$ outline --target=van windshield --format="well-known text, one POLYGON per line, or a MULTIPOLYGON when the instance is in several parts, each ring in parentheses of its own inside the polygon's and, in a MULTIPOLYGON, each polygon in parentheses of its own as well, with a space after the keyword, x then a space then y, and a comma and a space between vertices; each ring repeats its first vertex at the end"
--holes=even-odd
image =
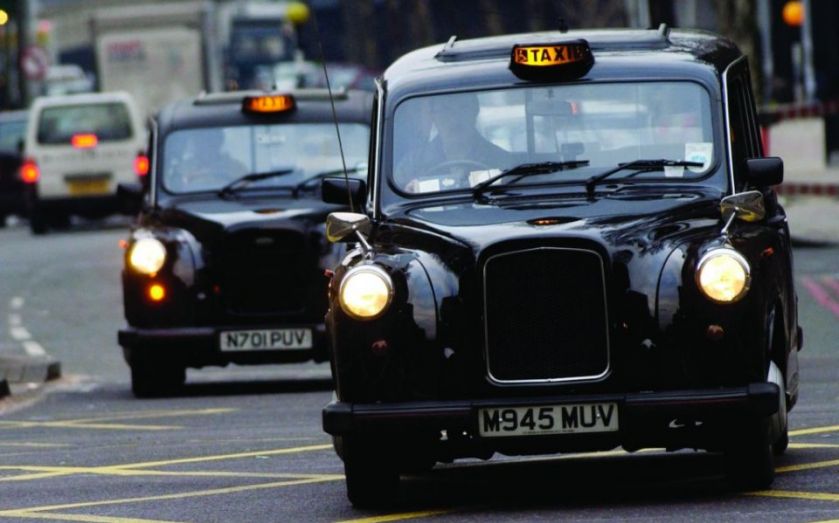
POLYGON ((666 177, 673 180, 695 180, 708 174, 721 154, 714 135, 709 94, 701 85, 687 81, 666 82, 622 82, 540 86, 442 94, 410 98, 396 108, 393 129, 391 183, 399 193, 436 193, 471 189, 507 169, 535 164, 565 162, 568 167, 544 173, 538 177, 509 177, 503 183, 580 183, 595 175, 624 163, 651 159, 696 164, 641 172, 629 170, 611 178, 632 181, 666 177))
POLYGON ((130 118, 127 108, 123 103, 117 102, 110 103, 82 104, 46 107, 41 112, 38 123, 37 136, 38 143, 53 145, 71 143, 73 136, 80 134, 95 134, 99 143, 111 141, 127 140, 132 138, 132 130, 130 118))

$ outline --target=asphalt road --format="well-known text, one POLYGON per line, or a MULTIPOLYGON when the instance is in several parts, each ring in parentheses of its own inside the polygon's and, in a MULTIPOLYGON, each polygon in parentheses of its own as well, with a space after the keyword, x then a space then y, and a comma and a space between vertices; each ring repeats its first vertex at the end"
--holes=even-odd
POLYGON ((341 464, 320 428, 320 409, 330 398, 327 366, 313 364, 190 371, 185 394, 176 398, 137 401, 130 395, 127 370, 116 344, 116 330, 123 323, 119 280, 122 228, 85 227, 32 239, 24 229, 0 230, 0 351, 23 351, 20 328, 26 329, 27 339, 61 360, 65 377, 33 392, 24 391, 0 404, 0 522, 39 520, 99 522, 133 521, 137 522, 392 521, 415 518, 436 521, 580 520, 743 521, 819 522, 839 519, 839 355, 836 344, 839 320, 839 248, 802 248, 795 251, 800 312, 805 330, 801 401, 790 417, 793 428, 791 450, 778 461, 778 475, 772 490, 743 494, 728 493, 721 479, 720 457, 703 453, 617 452, 594 455, 470 461, 437 468, 431 473, 403 478, 403 496, 393 510, 378 512, 354 511, 345 498, 341 464))

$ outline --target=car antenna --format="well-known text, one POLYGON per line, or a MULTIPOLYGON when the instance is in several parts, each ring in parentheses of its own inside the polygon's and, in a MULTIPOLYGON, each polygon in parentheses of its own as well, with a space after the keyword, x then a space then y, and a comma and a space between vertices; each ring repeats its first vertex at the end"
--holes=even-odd
POLYGON ((317 38, 326 85, 331 107, 332 115, 335 128, 338 140, 339 149, 345 181, 350 210, 351 212, 355 212, 352 194, 350 188, 349 178, 341 137, 340 128, 338 122, 333 93, 332 91, 326 64, 326 60, 323 48, 321 36, 317 19, 317 14, 313 12, 313 25, 317 38))

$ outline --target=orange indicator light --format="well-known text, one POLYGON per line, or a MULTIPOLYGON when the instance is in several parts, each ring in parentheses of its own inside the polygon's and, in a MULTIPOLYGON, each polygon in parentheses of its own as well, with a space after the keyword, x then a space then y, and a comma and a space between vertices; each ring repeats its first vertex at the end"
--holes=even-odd
POLYGON ((135 174, 141 177, 148 175, 150 165, 149 158, 145 154, 140 153, 135 157, 134 166, 135 174))
POLYGON ((243 102, 243 111, 253 113, 272 113, 285 112, 294 109, 295 105, 294 98, 290 95, 264 95, 266 96, 246 97, 243 102))
POLYGON ((95 147, 98 143, 98 137, 94 134, 74 134, 71 139, 71 143, 74 148, 81 149, 86 149, 95 147))
POLYGON ((40 172, 39 168, 37 164, 34 160, 29 159, 24 161, 20 168, 20 177, 23 182, 27 184, 33 184, 37 183, 40 177, 40 172))
POLYGON ((166 292, 165 287, 158 283, 154 283, 148 287, 148 295, 151 300, 155 302, 159 302, 163 300, 166 296, 166 292))

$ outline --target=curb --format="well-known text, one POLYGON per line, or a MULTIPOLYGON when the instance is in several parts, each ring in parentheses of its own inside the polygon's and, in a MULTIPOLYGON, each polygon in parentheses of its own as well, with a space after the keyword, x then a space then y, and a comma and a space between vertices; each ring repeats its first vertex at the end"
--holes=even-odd
POLYGON ((0 360, 0 398, 4 395, 4 383, 5 389, 9 389, 9 383, 15 383, 36 382, 41 383, 61 378, 61 365, 59 361, 50 356, 6 355, 1 355, 0 360))

